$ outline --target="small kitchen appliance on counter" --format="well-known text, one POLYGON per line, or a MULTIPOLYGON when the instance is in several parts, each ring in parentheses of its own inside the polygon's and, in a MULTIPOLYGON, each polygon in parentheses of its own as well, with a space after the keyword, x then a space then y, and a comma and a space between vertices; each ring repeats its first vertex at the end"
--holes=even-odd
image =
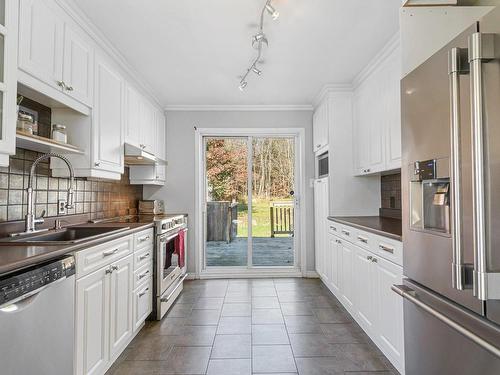
POLYGON ((160 200, 143 200, 139 201, 139 214, 157 215, 164 214, 165 212, 165 208, 164 201, 160 200))

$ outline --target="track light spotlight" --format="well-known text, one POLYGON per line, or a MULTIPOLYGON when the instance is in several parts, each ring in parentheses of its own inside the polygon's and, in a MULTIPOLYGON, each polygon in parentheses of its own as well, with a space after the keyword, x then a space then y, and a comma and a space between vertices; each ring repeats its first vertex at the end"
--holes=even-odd
POLYGON ((267 48, 268 44, 268 41, 266 36, 263 32, 259 32, 259 33, 253 36, 252 39, 252 46, 256 49, 260 48, 260 46, 265 45, 267 48))
POLYGON ((267 3, 265 7, 268 12, 271 16, 273 20, 277 20, 278 19, 280 14, 279 13, 270 3, 267 3))
POLYGON ((245 81, 241 81, 239 86, 239 90, 242 91, 244 91, 248 83, 245 81))
POLYGON ((255 65, 254 67, 253 65, 252 70, 256 75, 260 76, 262 73, 261 69, 260 71, 255 65))

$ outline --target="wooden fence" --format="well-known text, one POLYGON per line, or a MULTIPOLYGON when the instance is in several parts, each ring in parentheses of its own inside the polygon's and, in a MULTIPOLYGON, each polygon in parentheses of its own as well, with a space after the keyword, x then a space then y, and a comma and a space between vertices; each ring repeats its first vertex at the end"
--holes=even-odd
POLYGON ((285 234, 293 236, 294 232, 294 206, 293 202, 272 202, 270 208, 270 216, 271 234, 271 238, 274 238, 276 234, 285 234))
POLYGON ((225 241, 228 243, 232 241, 237 235, 237 212, 238 204, 227 201, 216 201, 212 202, 207 202, 207 241, 225 241))

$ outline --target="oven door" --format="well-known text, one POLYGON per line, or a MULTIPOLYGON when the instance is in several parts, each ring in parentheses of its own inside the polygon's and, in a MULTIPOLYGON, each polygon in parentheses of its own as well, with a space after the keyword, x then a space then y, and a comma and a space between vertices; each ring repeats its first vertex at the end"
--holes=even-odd
POLYGON ((158 250, 157 259, 158 259, 157 266, 157 293, 160 297, 168 288, 181 274, 181 270, 179 266, 179 258, 175 251, 175 242, 179 234, 179 230, 173 233, 166 233, 157 237, 157 252, 158 250))

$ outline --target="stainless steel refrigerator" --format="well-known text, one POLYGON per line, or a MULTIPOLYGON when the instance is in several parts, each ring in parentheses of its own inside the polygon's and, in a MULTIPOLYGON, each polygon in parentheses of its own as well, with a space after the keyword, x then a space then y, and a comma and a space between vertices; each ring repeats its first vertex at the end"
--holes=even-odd
POLYGON ((500 374, 500 7, 497 7, 439 51, 402 80, 402 136, 403 166, 402 170, 403 208, 404 273, 407 278, 402 286, 392 288, 404 297, 405 343, 405 366, 407 375, 482 374, 500 374))

